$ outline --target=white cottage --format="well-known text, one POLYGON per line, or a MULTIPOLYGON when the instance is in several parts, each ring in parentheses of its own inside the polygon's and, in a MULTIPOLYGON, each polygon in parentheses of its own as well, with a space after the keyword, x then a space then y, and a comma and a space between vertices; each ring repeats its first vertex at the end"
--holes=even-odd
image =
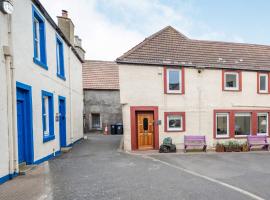
POLYGON ((1 129, 0 134, 1 138, 0 143, 0 184, 16 175, 19 173, 19 165, 24 164, 38 164, 51 158, 59 154, 61 147, 71 146, 75 142, 79 140, 83 137, 83 100, 82 77, 82 66, 84 52, 81 46, 81 41, 78 37, 74 37, 74 26, 72 22, 68 17, 68 13, 63 11, 62 16, 58 17, 58 27, 38 0, 15 0, 12 2, 4 1, 0 4, 8 3, 8 6, 1 5, 0 18, 0 78, 1 82, 0 87, 1 94, 0 99, 0 125, 1 129))
POLYGON ((270 91, 269 73, 270 69, 270 46, 210 41, 194 40, 188 38, 173 28, 169 26, 146 39, 116 60, 119 65, 120 97, 123 112, 124 134, 124 148, 128 150, 137 150, 158 149, 165 137, 171 137, 179 150, 183 148, 184 135, 205 135, 209 147, 213 147, 217 142, 233 140, 246 141, 247 135, 269 135, 270 91))

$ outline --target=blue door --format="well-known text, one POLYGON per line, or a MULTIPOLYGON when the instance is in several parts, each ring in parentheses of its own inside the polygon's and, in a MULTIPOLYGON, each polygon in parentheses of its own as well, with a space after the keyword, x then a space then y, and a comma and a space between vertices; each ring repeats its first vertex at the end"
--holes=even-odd
POLYGON ((60 134, 59 132, 60 138, 60 147, 66 147, 66 102, 64 97, 59 97, 59 130, 60 134))
POLYGON ((17 99, 17 123, 18 141, 18 154, 19 164, 26 161, 26 158, 25 153, 26 155, 25 146, 26 146, 25 139, 25 103, 24 99, 17 99))
POLYGON ((17 102, 17 126, 18 148, 18 160, 19 164, 25 162, 27 163, 25 164, 32 164, 33 162, 33 136, 32 115, 32 99, 31 87, 18 82, 16 83, 17 89, 16 88, 17 102))

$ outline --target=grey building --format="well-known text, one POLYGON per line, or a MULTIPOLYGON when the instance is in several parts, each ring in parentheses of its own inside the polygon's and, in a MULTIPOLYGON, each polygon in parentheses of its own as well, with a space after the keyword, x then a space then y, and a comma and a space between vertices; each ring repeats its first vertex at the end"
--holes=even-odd
POLYGON ((90 132, 97 131, 104 132, 106 125, 110 134, 110 125, 118 123, 122 123, 122 111, 120 101, 119 80, 118 67, 115 62, 103 61, 96 61, 92 60, 90 61, 86 61, 83 65, 83 77, 84 99, 84 132, 90 132))

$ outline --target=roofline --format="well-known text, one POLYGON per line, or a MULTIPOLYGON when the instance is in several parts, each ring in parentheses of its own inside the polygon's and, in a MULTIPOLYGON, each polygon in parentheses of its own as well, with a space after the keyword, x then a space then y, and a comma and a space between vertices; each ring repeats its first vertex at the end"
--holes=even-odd
POLYGON ((61 30, 55 22, 51 17, 39 0, 32 0, 32 1, 42 13, 46 19, 51 25, 55 30, 63 39, 68 46, 71 47, 71 48, 73 52, 80 61, 82 63, 84 63, 84 60, 82 59, 81 58, 71 43, 70 43, 61 30))
POLYGON ((245 68, 244 69, 240 67, 230 68, 232 67, 222 66, 221 65, 219 66, 215 65, 214 67, 202 65, 193 65, 177 63, 167 63, 169 64, 163 63, 152 63, 136 62, 120 61, 116 61, 119 65, 123 64, 134 65, 139 65, 154 66, 165 67, 163 66, 176 67, 183 67, 201 69, 217 69, 234 70, 250 71, 265 72, 270 72, 270 68, 264 67, 257 68, 251 67, 249 69, 245 68))

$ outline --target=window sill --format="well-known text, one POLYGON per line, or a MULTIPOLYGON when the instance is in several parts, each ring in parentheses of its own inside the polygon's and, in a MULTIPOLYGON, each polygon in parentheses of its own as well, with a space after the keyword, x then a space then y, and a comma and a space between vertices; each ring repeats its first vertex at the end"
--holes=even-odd
POLYGON ((51 135, 49 136, 43 137, 43 143, 45 143, 55 139, 55 135, 51 135))
POLYGON ((175 95, 183 95, 185 93, 179 92, 167 92, 164 94, 175 95))
POLYGON ((38 60, 34 57, 33 59, 34 63, 38 65, 43 68, 43 69, 48 70, 48 68, 47 64, 44 63, 38 60))
POLYGON ((58 77, 63 80, 66 81, 66 77, 60 74, 57 74, 57 78, 58 77))
POLYGON ((229 92, 241 92, 241 90, 239 89, 230 89, 226 88, 222 91, 229 92))
POLYGON ((217 137, 217 135, 215 139, 231 139, 229 138, 231 137, 227 136, 219 137, 221 136, 217 137))
POLYGON ((185 130, 165 130, 165 132, 171 133, 180 132, 185 132, 185 130))

